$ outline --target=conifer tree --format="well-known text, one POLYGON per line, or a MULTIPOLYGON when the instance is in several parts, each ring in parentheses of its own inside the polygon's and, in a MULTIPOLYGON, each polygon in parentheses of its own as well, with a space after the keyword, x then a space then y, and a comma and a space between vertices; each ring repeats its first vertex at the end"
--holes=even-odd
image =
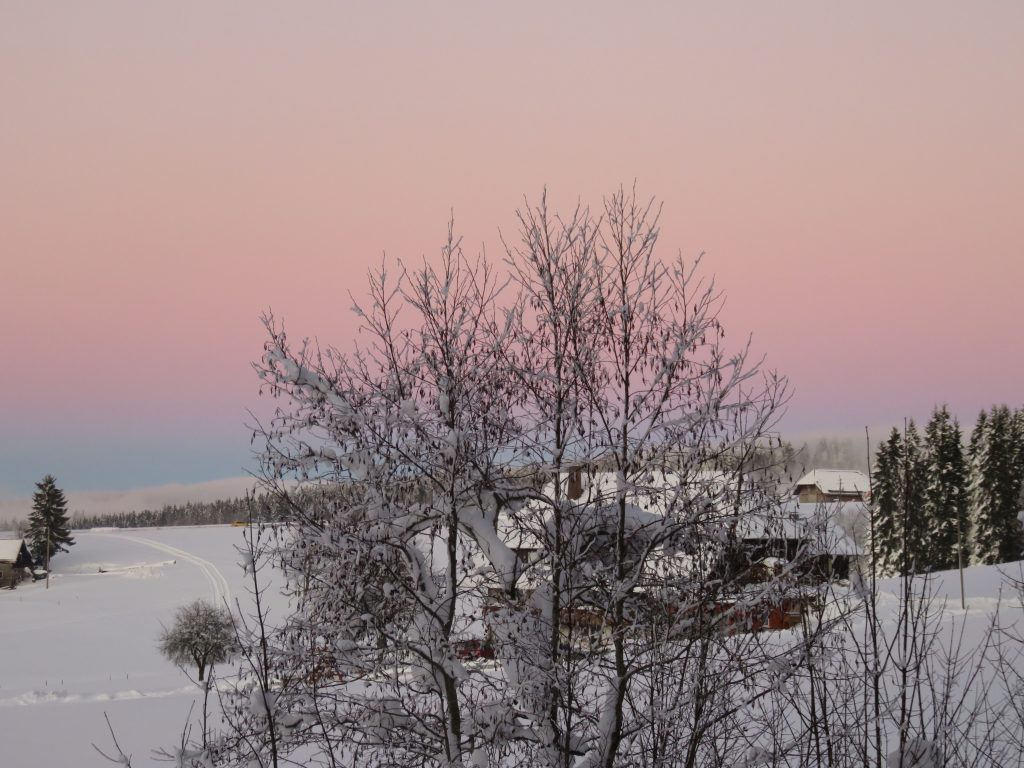
POLYGON ((1005 536, 1001 546, 1001 562, 1015 561, 1024 557, 1024 531, 1022 531, 1022 516, 1024 512, 1024 412, 1019 410, 1014 412, 1005 405, 1001 407, 1006 424, 1006 466, 1001 485, 1001 519, 1005 536))
POLYGON ((66 552, 75 542, 70 533, 66 499, 62 490, 56 486, 55 478, 51 475, 47 475, 36 485, 37 490, 33 497, 32 511, 29 516, 27 536, 34 557, 38 560, 43 560, 48 571, 49 559, 59 552, 66 552))
POLYGON ((969 449, 969 499, 970 521, 969 541, 971 554, 970 559, 972 564, 983 562, 979 538, 983 525, 978 521, 987 521, 990 517, 992 497, 988 491, 986 470, 989 463, 988 412, 980 411, 971 434, 969 449))
POLYGON ((894 427, 887 441, 880 444, 876 454, 872 483, 872 557, 873 565, 879 575, 891 575, 899 569, 902 557, 903 522, 902 509, 903 487, 903 441, 900 431, 894 427))
POLYGON ((1015 449, 1013 468, 1013 477, 1016 490, 1014 506, 1017 521, 1016 532, 1015 554, 1012 559, 1024 558, 1024 407, 1014 412, 1013 423, 1013 438, 1012 442, 1015 449))
POLYGON ((973 561, 980 564, 996 564, 1019 558, 1021 541, 1019 514, 1021 489, 1021 467, 1017 420, 1007 406, 993 406, 987 417, 983 412, 979 417, 971 442, 972 477, 971 482, 971 507, 973 561))
POLYGON ((967 467, 964 456, 960 426, 944 405, 935 409, 925 433, 927 485, 925 491, 925 506, 927 525, 925 556, 927 565, 935 569, 948 569, 957 567, 961 548, 966 554, 966 538, 968 523, 968 500, 967 467))
MULTIPOLYGON (((1017 491, 1016 508, 1020 514, 1024 512, 1024 407, 1013 413, 1011 428, 1011 443, 1013 447, 1012 462, 1012 473, 1017 491)), ((1019 513, 1018 520, 1024 522, 1019 513)))
POLYGON ((927 467, 924 446, 914 421, 910 420, 905 429, 902 473, 903 483, 900 513, 903 520, 903 556, 901 567, 902 573, 923 572, 928 566, 928 537, 929 529, 926 506, 927 476, 927 467))

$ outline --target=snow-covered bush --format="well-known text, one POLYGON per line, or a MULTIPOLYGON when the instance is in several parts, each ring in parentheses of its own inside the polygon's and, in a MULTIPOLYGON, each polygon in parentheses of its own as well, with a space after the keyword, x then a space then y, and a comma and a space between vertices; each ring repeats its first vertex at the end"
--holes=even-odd
POLYGON ((199 681, 204 681, 206 670, 214 665, 230 660, 235 642, 234 627, 230 613, 204 600, 197 600, 178 609, 171 627, 162 629, 159 639, 159 647, 162 654, 173 663, 183 667, 192 665, 196 667, 199 681))

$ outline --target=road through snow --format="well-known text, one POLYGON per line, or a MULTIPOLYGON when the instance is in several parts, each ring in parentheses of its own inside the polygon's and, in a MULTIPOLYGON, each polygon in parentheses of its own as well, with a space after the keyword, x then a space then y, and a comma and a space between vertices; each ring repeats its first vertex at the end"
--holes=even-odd
POLYGON ((191 563, 200 568, 210 583, 213 591, 213 602, 218 605, 230 605, 231 597, 231 591, 227 581, 219 569, 212 562, 174 546, 143 537, 117 533, 93 532, 88 535, 107 536, 123 539, 148 546, 191 563))

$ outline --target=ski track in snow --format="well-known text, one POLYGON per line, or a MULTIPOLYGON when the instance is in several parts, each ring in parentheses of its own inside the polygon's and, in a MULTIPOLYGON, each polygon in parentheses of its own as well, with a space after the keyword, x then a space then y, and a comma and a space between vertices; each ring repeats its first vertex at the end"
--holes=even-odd
MULTIPOLYGON (((66 690, 30 690, 16 696, 0 699, 0 707, 20 707, 50 704, 73 704, 145 699, 192 694, 197 690, 194 685, 165 690, 143 691, 132 689, 108 692, 79 693, 66 690)), ((231 591, 227 581, 215 564, 199 556, 168 544, 143 537, 105 531, 101 532, 90 532, 86 535, 108 536, 144 545, 193 564, 201 570, 212 588, 214 603, 228 605, 231 598, 231 591)), ((164 566, 173 561, 160 563, 110 567, 99 571, 115 574, 130 574, 136 570, 164 566)))
POLYGON ((11 698, 0 699, 0 707, 15 706, 27 706, 58 703, 66 704, 161 698, 195 693, 196 689, 194 685, 168 690, 140 692, 134 689, 105 693, 84 694, 70 693, 65 690, 53 691, 33 690, 11 698))
POLYGON ((205 559, 176 547, 139 536, 133 536, 117 533, 104 533, 91 534, 93 535, 108 536, 122 539, 145 545, 187 561, 199 567, 207 578, 211 585, 215 604, 220 605, 230 605, 231 591, 227 581, 216 565, 205 559))

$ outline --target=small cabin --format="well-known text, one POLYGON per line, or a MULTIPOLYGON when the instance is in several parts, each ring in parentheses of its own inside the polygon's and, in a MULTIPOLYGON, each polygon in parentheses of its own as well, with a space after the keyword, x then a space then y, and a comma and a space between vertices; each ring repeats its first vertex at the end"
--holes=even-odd
POLYGON ((864 473, 857 470, 816 469, 807 473, 797 482, 793 492, 800 503, 819 503, 861 501, 867 501, 869 496, 869 478, 864 473))
POLYGON ((0 588, 12 588, 26 576, 26 569, 32 569, 34 561, 23 538, 0 540, 0 588))

